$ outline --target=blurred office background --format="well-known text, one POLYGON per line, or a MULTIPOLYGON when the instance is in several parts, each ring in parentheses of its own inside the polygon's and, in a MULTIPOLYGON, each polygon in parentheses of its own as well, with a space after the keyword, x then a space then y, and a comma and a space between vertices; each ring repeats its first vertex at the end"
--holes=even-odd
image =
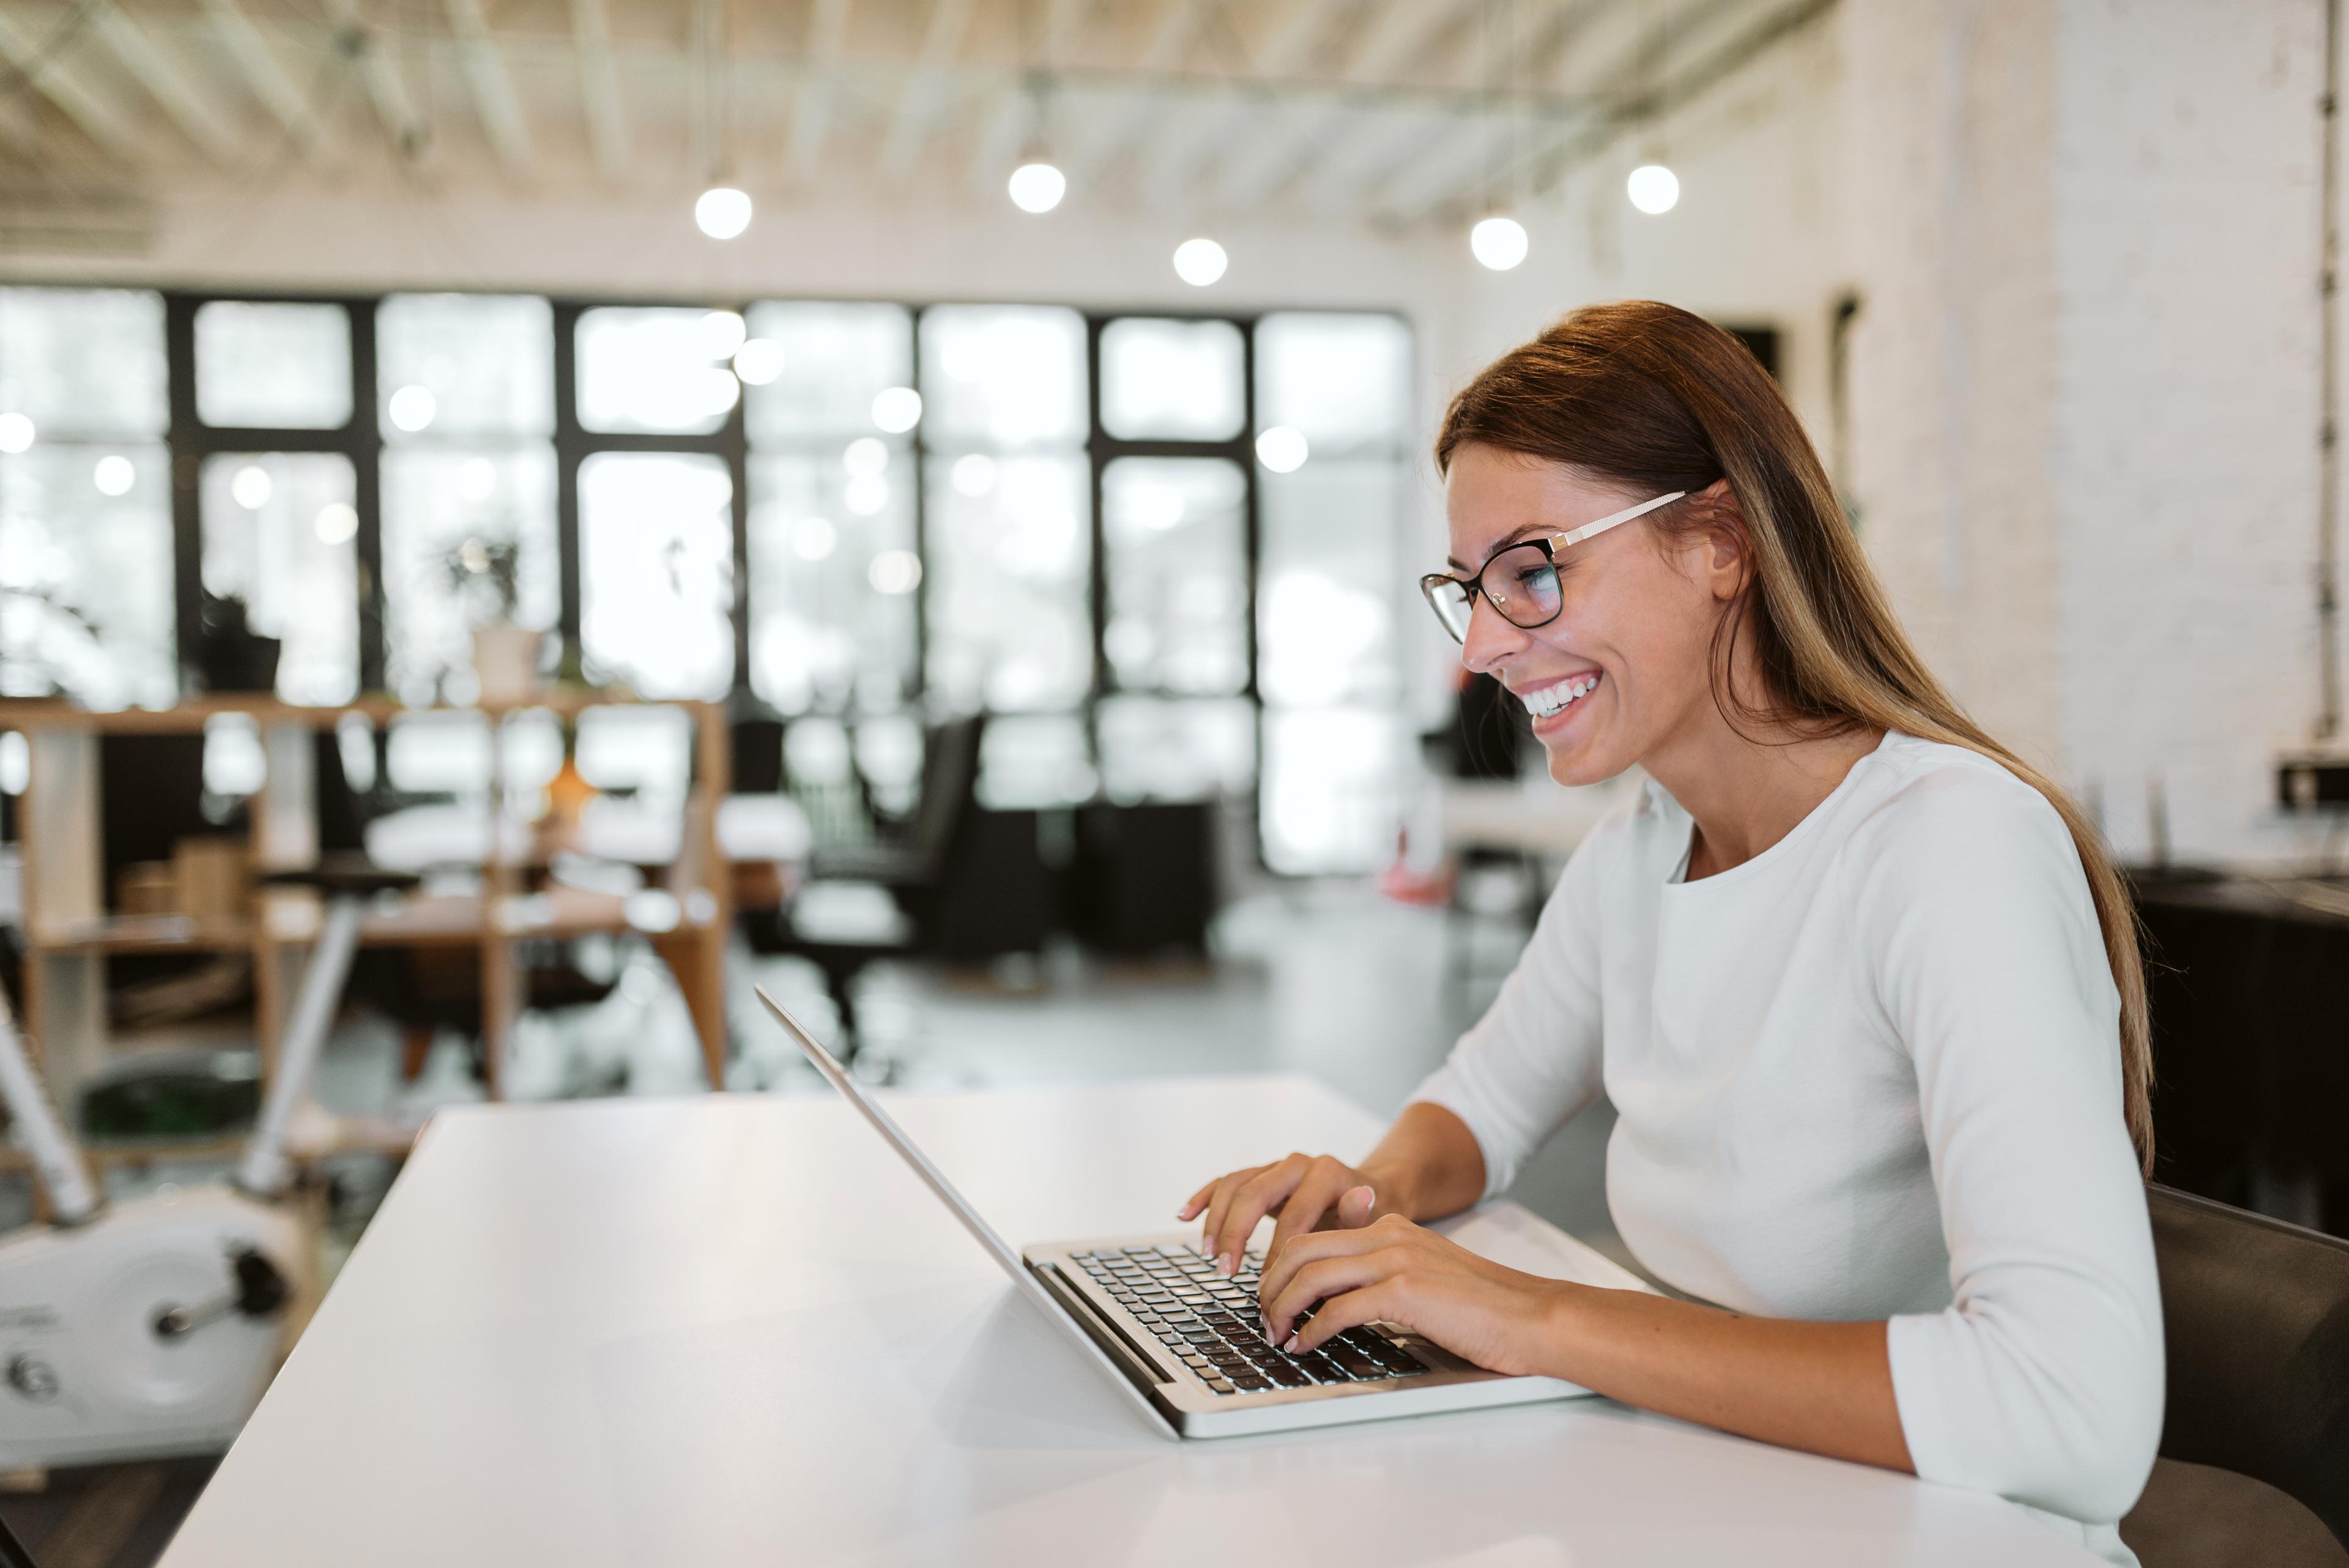
MULTIPOLYGON (((2080 792, 2137 878, 2156 955, 2165 1179, 2300 1221, 2349 1231, 2349 1071, 2338 456, 2336 7, 2306 0, 162 0, 0 2, 0 697, 112 713, 78 787, 35 708, 0 723, 13 999, 43 1042, 52 1085, 123 1192, 212 1173, 252 1102, 278 961, 249 886, 300 774, 309 846, 411 867, 523 982, 507 997, 466 936, 362 952, 305 1137, 330 1271, 434 1106, 469 1098, 817 1088, 749 998, 768 982, 877 1078, 913 1089, 1293 1067, 1388 1110, 1494 993, 1564 857, 1613 794, 1552 788, 1514 710, 1460 674, 1413 580, 1445 554, 1428 442, 1445 398, 1485 361, 1587 300, 1661 296, 1735 329, 1785 387, 1915 636, 1975 715, 2080 792), (81 788, 98 906, 43 923, 41 855, 81 788)), ((1523 1195, 1603 1242, 1603 1105, 1562 1137, 1523 1195)), ((0 1201, 20 1221, 38 1202, 19 1158, 0 1201)))

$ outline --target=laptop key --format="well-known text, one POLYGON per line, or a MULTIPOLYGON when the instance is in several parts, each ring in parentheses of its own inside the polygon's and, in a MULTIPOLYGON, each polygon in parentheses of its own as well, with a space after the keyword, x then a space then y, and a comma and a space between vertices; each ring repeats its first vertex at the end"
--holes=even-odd
POLYGON ((1312 1379, 1301 1369, 1291 1365, 1281 1364, 1264 1367, 1263 1372, 1275 1382, 1285 1387, 1299 1387, 1311 1386, 1312 1379))
POLYGON ((1330 1341, 1323 1347, 1330 1358, 1358 1381, 1380 1380, 1391 1376, 1389 1372, 1354 1346, 1340 1341, 1330 1341))

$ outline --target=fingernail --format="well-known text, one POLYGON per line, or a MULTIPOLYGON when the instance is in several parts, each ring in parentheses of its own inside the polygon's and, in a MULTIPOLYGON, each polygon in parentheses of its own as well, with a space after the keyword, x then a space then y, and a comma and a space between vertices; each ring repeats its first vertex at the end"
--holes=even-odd
POLYGON ((1225 1253, 1216 1261, 1219 1272, 1226 1278, 1233 1276, 1237 1271, 1236 1255, 1231 1253, 1225 1253))
POLYGON ((1283 1348, 1285 1353, 1294 1355, 1298 1352, 1299 1336, 1293 1333, 1286 1342, 1283 1348))

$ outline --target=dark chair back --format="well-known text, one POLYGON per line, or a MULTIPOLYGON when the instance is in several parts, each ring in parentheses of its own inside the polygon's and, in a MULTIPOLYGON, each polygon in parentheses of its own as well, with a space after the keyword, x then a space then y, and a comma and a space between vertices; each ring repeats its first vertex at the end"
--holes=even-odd
POLYGON ((958 832, 975 802, 975 789, 986 719, 982 714, 947 721, 931 727, 926 737, 921 791, 908 829, 906 846, 913 863, 912 879, 922 884, 935 883, 942 874, 958 832))
POLYGON ((2160 1452, 2168 1459, 2221 1468, 2265 1481, 2303 1503, 2349 1546, 2349 1242, 2163 1187, 2147 1189, 2167 1335, 2168 1403, 2160 1452))

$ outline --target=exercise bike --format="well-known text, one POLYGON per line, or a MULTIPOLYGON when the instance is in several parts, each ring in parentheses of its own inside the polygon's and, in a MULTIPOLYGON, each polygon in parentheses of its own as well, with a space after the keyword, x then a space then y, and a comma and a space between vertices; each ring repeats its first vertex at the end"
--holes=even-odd
POLYGON ((304 975, 255 1127, 231 1179, 108 1206, 31 1063, 0 995, 0 1090, 50 1199, 54 1220, 0 1240, 0 1470, 153 1458, 224 1450, 250 1415, 274 1372, 293 1281, 307 1272, 299 1261, 300 1227, 284 1199, 295 1173, 285 1150, 291 1121, 305 1099, 349 971, 362 919, 378 894, 415 885, 415 877, 361 865, 271 875, 265 882, 318 888, 327 896, 323 928, 304 975))

